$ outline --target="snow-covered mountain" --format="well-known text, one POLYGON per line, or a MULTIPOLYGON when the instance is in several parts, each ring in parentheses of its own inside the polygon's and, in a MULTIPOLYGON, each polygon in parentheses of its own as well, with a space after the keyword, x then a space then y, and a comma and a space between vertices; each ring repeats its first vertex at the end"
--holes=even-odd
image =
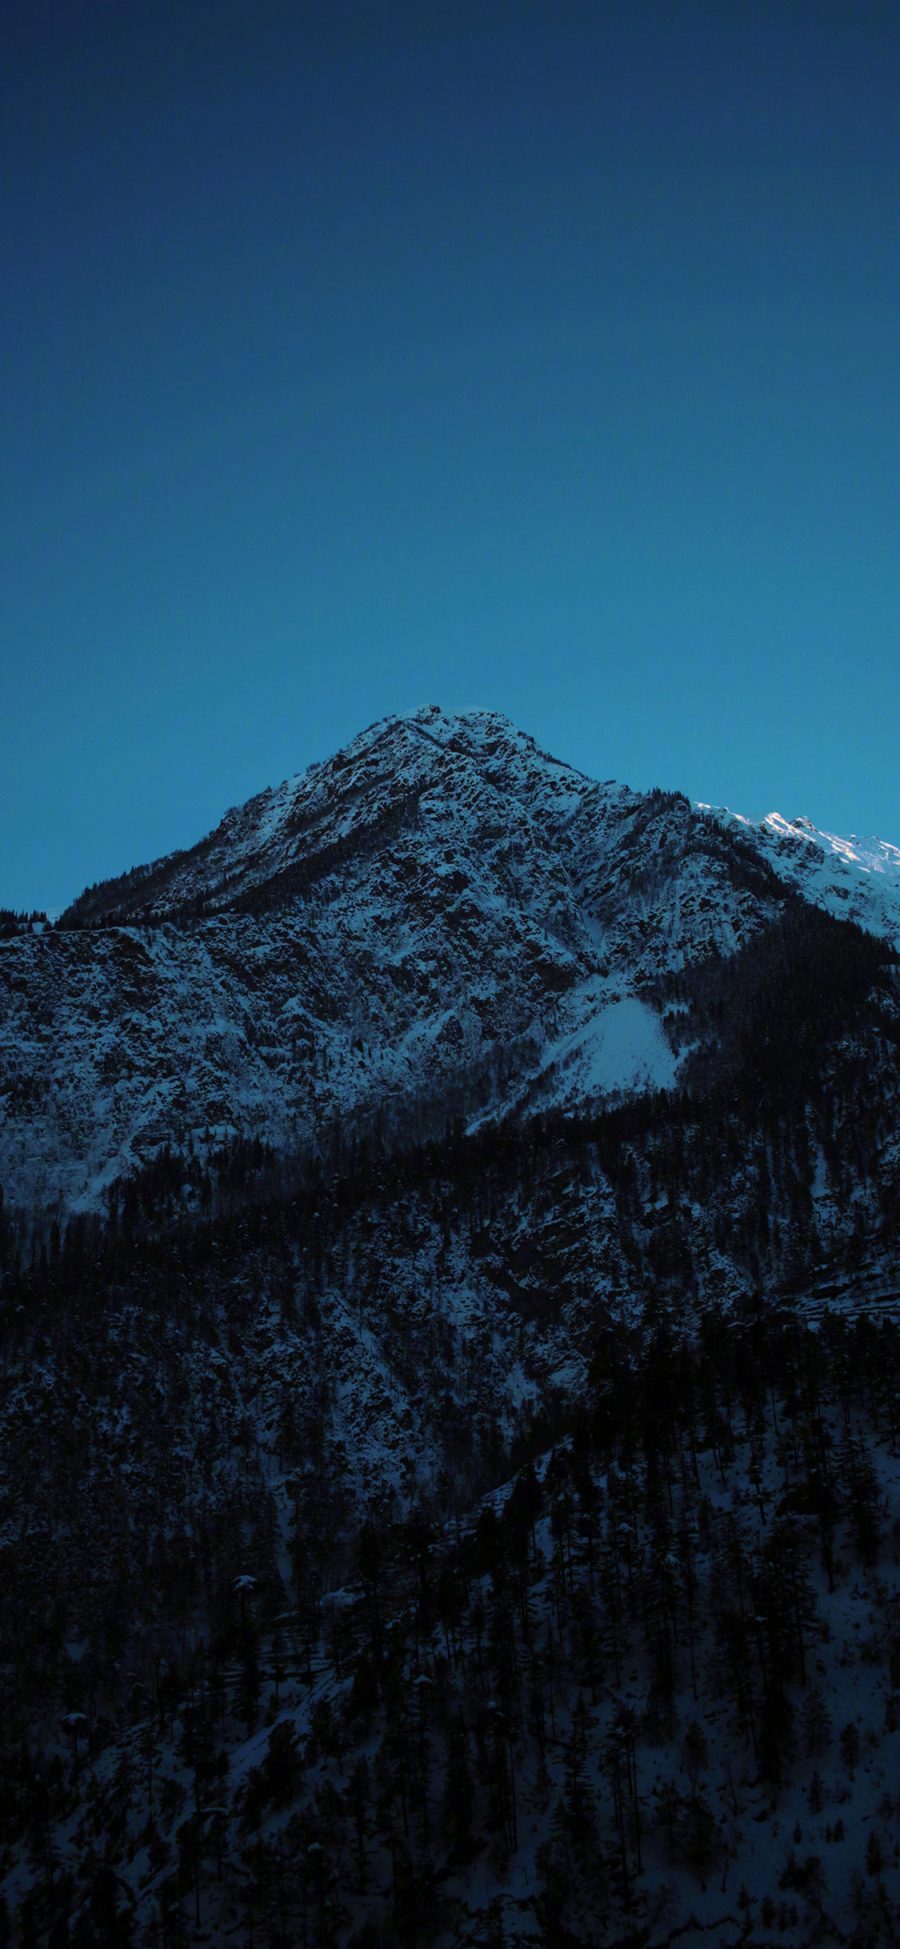
POLYGON ((53 929, 9 919, 0 954, 0 1937, 17 1943, 226 1941, 346 1949, 765 1941, 891 1944, 900 1886, 893 1790, 900 1744, 897 1430, 900 1018, 893 848, 837 841, 582 777, 495 715, 430 710, 374 726, 334 759, 249 802, 196 847, 85 893, 53 929))
POLYGON ((482 711, 451 715, 434 706, 376 724, 332 758, 228 813, 213 833, 192 848, 85 891, 53 929, 0 942, 0 1176, 9 1206, 48 1213, 95 1204, 109 1183, 141 1166, 165 1144, 188 1157, 237 1132, 291 1151, 314 1149, 334 1126, 428 1135, 458 1117, 470 1123, 675 1086, 690 1039, 671 985, 686 972, 742 949, 780 913, 789 887, 890 933, 899 884, 896 849, 883 848, 880 877, 860 860, 843 904, 839 876, 851 870, 836 850, 831 879, 806 828, 793 841, 771 820, 759 829, 669 794, 595 782, 548 755, 503 717, 482 711))

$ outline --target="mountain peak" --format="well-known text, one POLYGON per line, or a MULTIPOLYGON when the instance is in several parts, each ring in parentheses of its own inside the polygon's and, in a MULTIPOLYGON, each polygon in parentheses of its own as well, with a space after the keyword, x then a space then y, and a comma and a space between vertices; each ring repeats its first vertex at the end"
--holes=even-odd
POLYGON ((368 845, 380 834, 389 833, 425 801, 444 829, 452 806, 472 817, 474 802, 491 793, 561 815, 572 810, 586 791, 597 789, 589 779, 543 750, 502 713, 478 707, 453 713, 434 703, 375 721, 337 752, 228 811, 215 829, 195 845, 85 891, 63 915, 66 924, 139 918, 159 919, 174 912, 221 910, 249 900, 265 886, 288 892, 338 861, 354 843, 368 845))

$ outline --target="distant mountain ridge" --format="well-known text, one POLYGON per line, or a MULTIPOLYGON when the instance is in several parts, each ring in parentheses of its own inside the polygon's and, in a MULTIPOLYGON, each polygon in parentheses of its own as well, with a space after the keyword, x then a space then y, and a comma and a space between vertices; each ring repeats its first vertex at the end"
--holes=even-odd
POLYGON ((0 951, 0 1176, 9 1206, 51 1214, 100 1202, 109 1183, 144 1165, 164 1145, 187 1157, 237 1134, 295 1151, 315 1150, 333 1128, 381 1129, 389 1140, 560 1108, 571 1111, 680 1083, 693 1042, 687 1002, 675 991, 691 971, 741 952, 798 897, 900 940, 900 852, 888 846, 851 859, 843 843, 771 818, 760 826, 671 794, 596 782, 549 755, 498 713, 426 708, 374 724, 333 757, 234 809, 197 845, 85 891, 52 931, 9 938, 0 951))
POLYGON ((789 821, 772 811, 757 823, 723 808, 700 808, 711 810, 725 825, 751 839, 780 878, 797 889, 805 898, 840 918, 847 918, 900 946, 900 847, 877 837, 852 835, 846 838, 818 828, 804 815, 789 821))

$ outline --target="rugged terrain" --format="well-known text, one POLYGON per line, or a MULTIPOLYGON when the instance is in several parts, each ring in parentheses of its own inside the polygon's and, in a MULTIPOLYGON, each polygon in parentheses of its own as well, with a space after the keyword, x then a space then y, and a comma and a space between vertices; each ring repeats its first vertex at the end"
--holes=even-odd
POLYGON ((500 717, 426 710, 373 727, 335 758, 229 815, 201 845, 84 893, 52 929, 30 918, 0 939, 1 1559, 0 1879, 15 1941, 330 1944, 808 1942, 888 1943, 900 1891, 892 1778, 898 1717, 896 1388, 900 1187, 900 856, 884 842, 851 840, 592 782, 550 758, 500 717))

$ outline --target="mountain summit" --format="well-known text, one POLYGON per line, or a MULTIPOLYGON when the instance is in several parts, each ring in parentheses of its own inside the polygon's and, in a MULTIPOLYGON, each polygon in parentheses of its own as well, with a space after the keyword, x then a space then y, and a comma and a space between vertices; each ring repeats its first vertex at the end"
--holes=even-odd
POLYGON ((87 891, 72 906, 63 920, 80 923, 133 916, 154 919, 190 911, 256 906, 309 889, 351 854, 391 840, 401 829, 421 819, 438 839, 437 825, 444 824, 448 837, 461 815, 477 818, 490 800, 515 823, 525 809, 568 813, 591 782, 551 757, 501 715, 480 710, 451 715, 432 705, 406 715, 388 718, 369 727, 337 754, 228 812, 216 829, 199 844, 87 891))

